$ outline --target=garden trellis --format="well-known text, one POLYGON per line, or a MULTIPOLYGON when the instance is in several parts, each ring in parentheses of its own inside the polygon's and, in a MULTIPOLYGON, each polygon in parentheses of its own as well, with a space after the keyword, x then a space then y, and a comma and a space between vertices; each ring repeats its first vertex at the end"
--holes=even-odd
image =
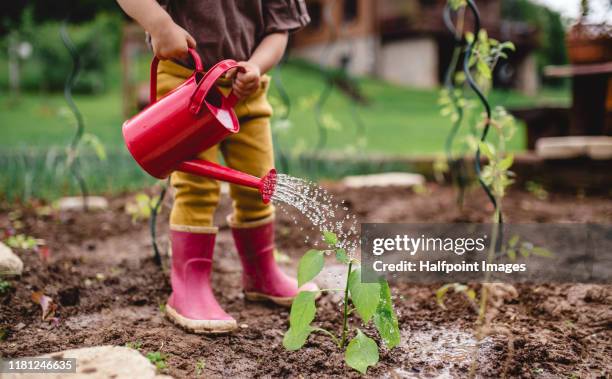
POLYGON ((67 22, 65 21, 60 29, 60 33, 62 40, 72 59, 72 68, 65 82, 64 91, 64 95, 66 102, 72 113, 75 119, 76 125, 76 129, 75 134, 69 146, 67 156, 67 165, 73 176, 78 183, 83 201, 84 210, 87 210, 87 201, 88 191, 86 182, 80 172, 78 157, 78 146, 84 134, 84 121, 81 113, 75 103, 72 96, 72 90, 78 77, 81 67, 80 58, 78 52, 67 31, 67 22))

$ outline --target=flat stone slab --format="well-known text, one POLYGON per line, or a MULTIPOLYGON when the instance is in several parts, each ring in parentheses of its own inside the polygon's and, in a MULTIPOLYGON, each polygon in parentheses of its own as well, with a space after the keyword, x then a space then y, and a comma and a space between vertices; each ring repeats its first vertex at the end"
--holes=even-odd
POLYGON ((42 355, 41 358, 76 358, 77 365, 76 373, 15 374, 3 374, 2 378, 13 379, 37 378, 44 379, 53 379, 70 378, 105 379, 109 378, 120 379, 131 379, 135 378, 144 379, 162 379, 171 377, 164 375, 157 375, 155 367, 148 359, 135 350, 126 347, 116 346, 97 346, 70 350, 42 355))
POLYGON ((564 159, 582 157, 589 157, 594 160, 603 160, 612 159, 612 137, 602 136, 572 136, 568 137, 557 137, 541 138, 536 141, 536 154, 540 157, 547 159, 564 159))
POLYGON ((10 247, 1 242, 0 243, 0 276, 18 276, 22 274, 23 268, 23 263, 19 257, 15 254, 10 247))
POLYGON ((343 184, 350 188, 377 187, 386 187, 390 186, 409 187, 423 185, 425 182, 425 177, 420 174, 393 172, 376 174, 369 175, 349 176, 345 177, 342 181, 343 184))
MULTIPOLYGON (((74 196, 76 197, 66 197, 62 198, 58 201, 57 205, 60 211, 83 211, 83 203, 84 201, 82 197, 74 196)), ((89 210, 103 210, 108 208, 108 202, 105 197, 97 196, 87 196, 87 205, 89 210)))

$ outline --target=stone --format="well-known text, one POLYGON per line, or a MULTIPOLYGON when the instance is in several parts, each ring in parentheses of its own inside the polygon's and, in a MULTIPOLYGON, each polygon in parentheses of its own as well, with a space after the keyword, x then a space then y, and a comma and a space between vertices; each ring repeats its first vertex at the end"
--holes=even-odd
POLYGON ((571 136, 569 137, 557 137, 541 138, 536 141, 536 154, 540 157, 547 159, 564 159, 582 157, 588 157, 595 160, 601 160, 612 159, 612 137, 602 136, 571 136))
POLYGON ((425 177, 420 174, 393 172, 385 173, 369 175, 349 176, 345 177, 341 182, 349 188, 378 187, 385 187, 392 186, 405 187, 420 186, 425 184, 425 177))
MULTIPOLYGON (((66 197, 62 198, 58 201, 57 205, 60 211, 83 211, 83 198, 78 196, 73 197, 66 197)), ((104 210, 108 208, 108 201, 104 197, 96 196, 87 196, 87 205, 89 210, 104 210)))
POLYGON ((612 159, 612 137, 593 137, 587 145, 587 152, 590 158, 594 160, 607 160, 612 159))
POLYGON ((145 357, 136 350, 130 348, 119 346, 97 346, 63 351, 43 355, 38 358, 76 358, 77 365, 76 372, 71 374, 63 373, 47 373, 38 375, 34 374, 3 374, 3 378, 11 379, 26 378, 54 379, 67 378, 108 379, 106 378, 123 379, 130 379, 134 378, 145 379, 153 379, 172 378, 165 375, 157 375, 155 366, 145 357))
POLYGON ((18 276, 22 274, 23 268, 23 263, 17 255, 13 253, 12 249, 0 241, 0 276, 18 276))

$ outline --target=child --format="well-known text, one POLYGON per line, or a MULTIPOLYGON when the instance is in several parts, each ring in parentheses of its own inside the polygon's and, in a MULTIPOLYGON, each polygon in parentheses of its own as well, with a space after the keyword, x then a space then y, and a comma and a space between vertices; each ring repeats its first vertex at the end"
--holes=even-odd
MULTIPOLYGON (((260 177, 273 168, 273 151, 270 129, 271 107, 266 98, 270 77, 264 74, 279 62, 287 45, 288 32, 299 29, 310 21, 303 0, 167 0, 164 8, 154 0, 117 0, 126 13, 138 21, 149 34, 154 54, 161 60, 158 70, 158 96, 162 96, 178 86, 193 73, 188 55, 188 48, 195 48, 200 55, 207 69, 222 59, 236 59, 245 72, 231 73, 217 83, 226 95, 231 89, 242 100, 234 107, 241 126, 240 132, 232 135, 219 144, 201 153, 200 158, 215 162, 220 151, 229 167, 260 177)), ((170 179, 176 193, 170 219, 172 254, 171 284, 173 290, 166 307, 167 316, 174 322, 192 332, 213 334, 230 332, 238 327, 236 321, 223 310, 214 297, 210 282, 213 252, 217 228, 212 225, 213 215, 218 202, 220 188, 217 181, 175 171, 170 179)), ((297 282, 283 273, 274 261, 274 210, 272 206, 264 204, 257 190, 231 184, 230 193, 233 200, 233 213, 228 219, 243 268, 243 284, 246 298, 250 300, 267 300, 288 307, 298 292, 297 282)), ((314 284, 307 284, 305 290, 318 290, 314 284)))

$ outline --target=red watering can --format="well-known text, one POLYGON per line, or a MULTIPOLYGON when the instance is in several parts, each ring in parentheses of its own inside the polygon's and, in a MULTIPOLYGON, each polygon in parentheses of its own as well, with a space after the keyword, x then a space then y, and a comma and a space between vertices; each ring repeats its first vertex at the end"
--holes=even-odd
POLYGON ((232 93, 224 97, 215 84, 220 77, 231 69, 241 69, 234 60, 223 60, 204 73, 202 62, 195 50, 189 49, 195 63, 195 73, 181 85, 157 101, 157 68, 159 60, 154 58, 151 65, 150 94, 150 105, 141 112, 123 124, 123 134, 126 145, 132 156, 145 171, 154 177, 161 179, 168 177, 174 170, 259 189, 265 204, 269 202, 276 186, 276 172, 273 168, 261 179, 254 176, 207 161, 196 158, 199 153, 217 144, 229 135, 239 131, 239 123, 233 108, 239 99, 232 93))

